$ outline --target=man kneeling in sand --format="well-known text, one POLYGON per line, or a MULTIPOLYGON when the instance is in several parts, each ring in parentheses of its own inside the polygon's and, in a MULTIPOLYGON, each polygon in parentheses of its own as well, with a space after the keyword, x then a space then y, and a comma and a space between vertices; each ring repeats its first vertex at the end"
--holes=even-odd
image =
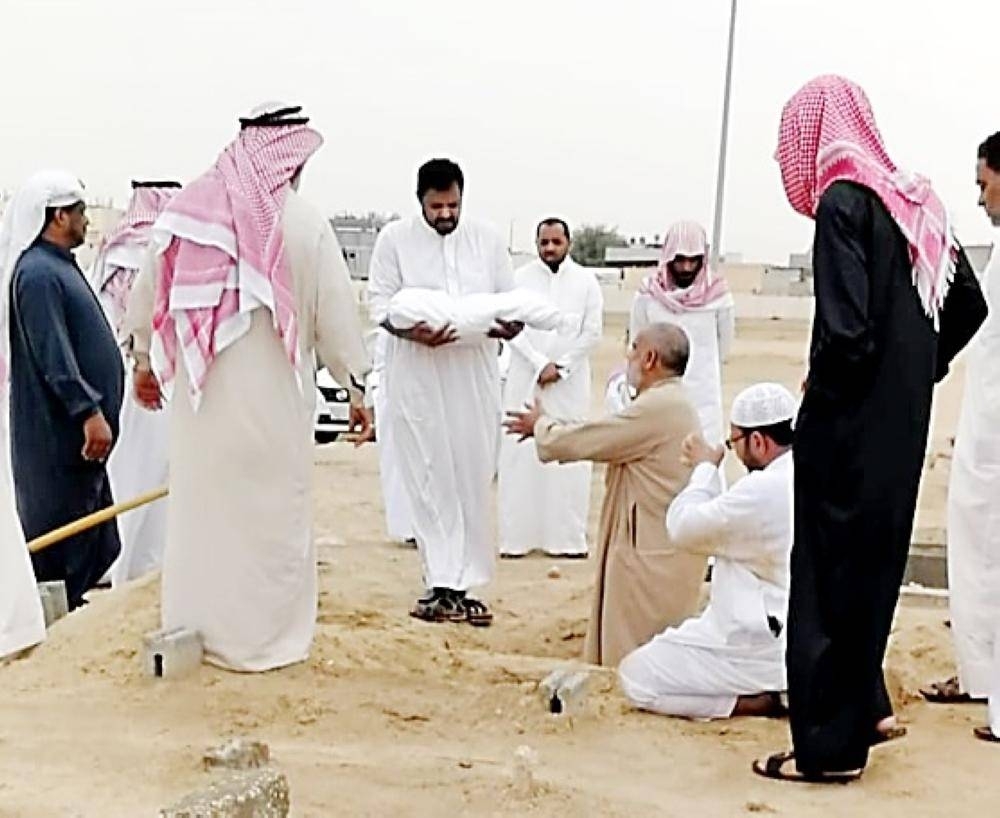
POLYGON ((534 436, 537 455, 542 462, 569 462, 588 461, 606 463, 606 489, 597 541, 597 570, 593 607, 585 644, 585 661, 614 667, 624 656, 667 626, 679 624, 696 612, 707 557, 674 547, 663 525, 665 512, 690 476, 691 468, 681 462, 681 443, 701 426, 681 384, 689 356, 689 343, 684 330, 674 324, 656 323, 637 334, 628 355, 628 384, 639 394, 624 410, 592 422, 561 423, 543 415, 540 402, 522 412, 509 412, 505 427, 523 440, 534 436))
POLYGON ((795 400, 788 390, 775 383, 759 383, 739 393, 731 409, 731 435, 726 442, 750 473, 723 493, 719 469, 726 449, 708 445, 699 434, 684 440, 683 457, 695 469, 687 486, 672 503, 665 522, 674 546, 690 553, 715 557, 709 605, 703 613, 663 632, 622 660, 618 673, 624 693, 635 707, 667 715, 706 719, 744 715, 779 716, 785 712, 778 693, 786 688, 784 657, 792 526, 793 470, 791 448, 795 400))

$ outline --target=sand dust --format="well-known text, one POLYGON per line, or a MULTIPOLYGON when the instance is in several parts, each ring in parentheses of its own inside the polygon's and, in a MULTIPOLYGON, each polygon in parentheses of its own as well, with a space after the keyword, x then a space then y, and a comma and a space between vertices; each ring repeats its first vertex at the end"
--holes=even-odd
MULTIPOLYGON (((748 770, 752 757, 788 745, 784 722, 742 720, 695 724, 628 711, 608 672, 598 672, 584 711, 570 719, 548 715, 540 703, 536 685, 553 668, 574 661, 582 646, 592 567, 588 562, 532 558, 502 563, 489 595, 498 616, 493 629, 418 624, 405 614, 421 584, 415 551, 384 541, 375 451, 335 444, 317 450, 316 525, 322 576, 319 621, 313 655, 304 665, 261 675, 237 675, 205 667, 188 679, 166 682, 144 678, 137 658, 142 634, 157 627, 158 584, 154 577, 115 593, 98 594, 90 606, 56 625, 44 646, 0 670, 0 816, 147 816, 209 779, 200 762, 203 750, 233 736, 268 741, 273 761, 289 776, 295 816, 693 816, 719 818, 744 815, 825 816, 983 816, 995 812, 992 779, 1000 764, 1000 750, 971 738, 971 728, 986 716, 982 707, 933 708, 916 700, 915 687, 952 670, 945 609, 902 608, 891 647, 890 678, 909 737, 876 751, 862 782, 845 788, 806 787, 762 781, 748 770), (522 746, 538 754, 534 765, 516 758, 522 746)), ((793 387, 801 380, 807 327, 791 322, 744 322, 725 374, 727 399, 755 379, 777 379, 793 387)), ((957 418, 960 373, 941 390, 918 525, 942 526, 948 443, 957 418)), ((619 354, 623 322, 612 317, 594 365, 596 386, 619 354)), ((595 472, 592 525, 596 523, 602 476, 595 472)))

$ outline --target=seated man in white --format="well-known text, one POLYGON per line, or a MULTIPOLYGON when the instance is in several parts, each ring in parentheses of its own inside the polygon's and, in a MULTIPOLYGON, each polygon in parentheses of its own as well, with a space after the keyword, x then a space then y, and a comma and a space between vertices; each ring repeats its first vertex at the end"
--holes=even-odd
POLYGON ((695 467, 689 483, 669 507, 666 522, 671 540, 677 548, 715 557, 709 604, 702 614, 666 630, 627 656, 620 664, 619 677, 625 695, 635 707, 667 715, 704 719, 744 715, 775 716, 784 714, 779 692, 785 690, 784 629, 788 595, 793 506, 792 421, 797 403, 789 391, 776 383, 759 383, 738 394, 731 409, 731 435, 726 442, 750 473, 723 492, 719 468, 726 449, 712 447, 698 434, 684 440, 682 457, 695 467))

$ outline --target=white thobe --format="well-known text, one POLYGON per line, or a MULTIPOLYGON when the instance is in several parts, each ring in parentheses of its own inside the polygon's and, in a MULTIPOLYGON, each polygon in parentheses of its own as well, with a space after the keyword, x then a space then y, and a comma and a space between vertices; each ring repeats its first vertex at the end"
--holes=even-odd
POLYGON ((1000 516, 1000 320, 996 317, 1000 306, 1000 249, 995 249, 982 284, 989 307, 989 316, 969 348, 964 395, 951 469, 948 503, 948 561, 951 620, 961 689, 974 697, 987 697, 995 687, 994 722, 1000 727, 1000 516))
MULTIPOLYGON (((108 461, 108 473, 113 495, 121 503, 166 485, 168 481, 169 419, 167 412, 151 412, 144 409, 135 400, 132 382, 132 366, 125 360, 126 379, 123 404, 120 414, 120 432, 118 441, 108 461)), ((160 500, 121 515, 117 520, 122 551, 109 570, 109 577, 114 587, 160 568, 166 542, 167 500, 160 500)), ((102 287, 110 266, 136 271, 142 266, 145 253, 143 247, 129 244, 114 247, 106 255, 101 253, 89 279, 112 328, 118 333, 120 342, 126 341, 121 332, 124 316, 119 314, 120 308, 102 287)))
POLYGON ((405 541, 413 537, 409 504, 392 432, 392 425, 384 391, 381 386, 390 335, 387 331, 380 329, 375 343, 373 379, 373 398, 377 428, 377 443, 379 454, 380 481, 382 491, 387 535, 393 540, 405 541))
POLYGON ((721 378, 722 363, 728 354, 734 333, 734 301, 731 293, 727 293, 715 301, 703 307, 689 309, 681 313, 672 312, 651 296, 642 293, 635 295, 630 318, 630 338, 634 339, 639 331, 653 323, 671 323, 681 326, 687 333, 690 345, 689 359, 683 382, 698 413, 706 439, 713 445, 718 445, 725 439, 727 426, 724 421, 721 378))
POLYGON ((719 469, 704 463, 696 468, 688 485, 671 504, 667 514, 667 529, 676 548, 715 557, 709 604, 703 613, 674 628, 669 628, 623 659, 618 672, 624 693, 636 707, 665 714, 695 718, 722 718, 730 716, 739 696, 786 689, 784 658, 792 526, 793 466, 791 453, 785 453, 763 470, 752 472, 723 492, 719 469))
MULTIPOLYGON (((283 214, 284 246, 293 281, 299 333, 300 365, 296 374, 274 328, 271 311, 260 307, 252 313, 250 330, 220 353, 209 369, 199 409, 192 410, 186 367, 180 364, 170 404, 170 496, 167 545, 162 572, 162 623, 165 628, 185 627, 201 633, 208 661, 238 671, 262 671, 306 660, 314 631, 317 605, 316 557, 311 528, 316 353, 339 383, 349 385, 352 375, 361 383, 370 370, 348 272, 339 245, 326 218, 292 190, 287 195, 283 214)), ((132 293, 127 324, 139 353, 148 352, 152 299, 152 265, 145 265, 132 293)), ((361 402, 353 389, 352 401, 361 402)))
POLYGON ((0 659, 41 642, 45 637, 44 617, 32 567, 15 504, 13 479, 11 471, 6 400, 0 400, 0 493, 0 659))
MULTIPOLYGON (((425 585, 462 591, 489 583, 495 569, 495 546, 490 530, 490 488, 495 471, 501 410, 497 342, 484 336, 463 337, 459 342, 432 348, 393 336, 388 343, 386 366, 380 384, 387 406, 394 442, 410 502, 412 531, 420 549, 425 585)), ((441 236, 420 215, 388 224, 378 235, 369 270, 368 298, 372 319, 380 324, 387 319, 390 298, 405 286, 444 290, 453 295, 507 291, 513 287, 513 276, 506 244, 492 228, 464 218, 450 235, 441 236)))
MULTIPOLYGON (((515 271, 516 286, 544 296, 564 314, 575 318, 573 334, 527 329, 511 341, 512 357, 503 393, 505 410, 521 410, 526 403, 539 398, 545 415, 561 422, 583 421, 589 412, 591 381, 589 354, 601 339, 603 327, 603 298, 596 276, 567 257, 555 274, 539 259, 515 271), (560 367, 560 380, 543 388, 536 383, 541 370, 550 362, 560 367)), ((587 553, 586 527, 588 517, 592 466, 590 462, 541 464, 532 445, 522 445, 506 435, 501 444, 498 474, 500 553, 510 555, 524 555, 537 548, 551 555, 581 555, 587 553)))

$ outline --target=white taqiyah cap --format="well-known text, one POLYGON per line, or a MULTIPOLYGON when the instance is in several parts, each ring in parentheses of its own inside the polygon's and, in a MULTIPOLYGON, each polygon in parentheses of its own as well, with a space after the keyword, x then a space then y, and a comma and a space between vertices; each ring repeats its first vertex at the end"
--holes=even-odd
POLYGON ((755 384, 745 389, 737 395, 732 404, 731 417, 732 424, 741 428, 748 429, 764 427, 791 420, 795 417, 797 406, 796 400, 789 390, 780 384, 769 382, 755 384))

